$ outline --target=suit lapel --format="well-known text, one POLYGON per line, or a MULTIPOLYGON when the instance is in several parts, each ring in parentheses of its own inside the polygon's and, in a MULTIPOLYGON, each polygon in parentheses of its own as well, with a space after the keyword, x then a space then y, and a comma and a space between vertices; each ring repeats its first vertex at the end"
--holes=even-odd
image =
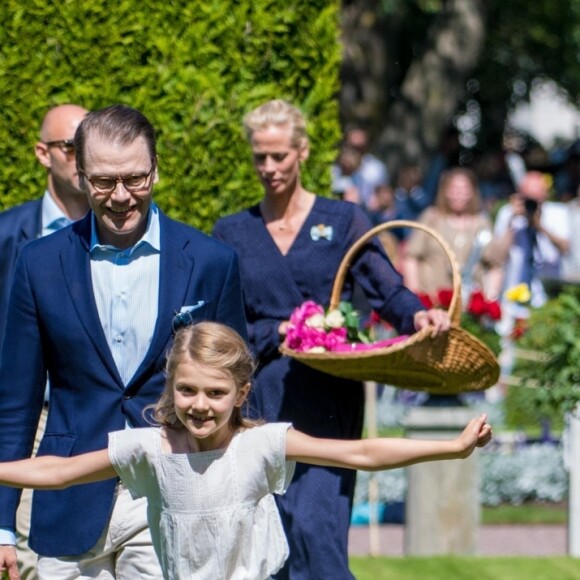
POLYGON ((67 288, 79 318, 105 367, 119 385, 124 387, 103 331, 94 295, 90 267, 90 251, 91 211, 87 216, 74 224, 70 229, 68 246, 64 248, 61 254, 61 264, 67 288))
POLYGON ((160 273, 158 307, 158 315, 152 340, 146 355, 128 386, 139 383, 140 377, 153 364, 161 357, 165 357, 167 348, 172 336, 172 320, 174 316, 180 309, 184 305, 193 272, 193 258, 186 250, 190 240, 181 234, 181 229, 175 227, 172 221, 159 211, 160 221, 161 248, 160 259, 160 273))
POLYGON ((42 198, 29 203, 30 211, 27 212, 26 219, 22 221, 20 233, 20 238, 23 242, 26 240, 33 240, 41 236, 42 230, 42 198))

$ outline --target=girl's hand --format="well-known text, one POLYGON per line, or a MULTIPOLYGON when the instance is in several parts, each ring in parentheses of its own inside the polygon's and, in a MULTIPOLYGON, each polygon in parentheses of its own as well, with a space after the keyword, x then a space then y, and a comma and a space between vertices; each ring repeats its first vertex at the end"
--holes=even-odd
POLYGON ((480 417, 471 420, 456 440, 459 447, 459 457, 464 458, 468 457, 476 447, 482 447, 486 445, 491 441, 493 434, 491 427, 487 422, 487 414, 483 413, 480 417))

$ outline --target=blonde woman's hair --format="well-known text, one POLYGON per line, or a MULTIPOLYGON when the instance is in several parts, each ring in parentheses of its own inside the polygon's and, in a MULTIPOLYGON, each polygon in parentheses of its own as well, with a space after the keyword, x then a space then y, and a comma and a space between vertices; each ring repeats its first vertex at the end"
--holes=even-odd
POLYGON ((476 175, 472 170, 465 168, 453 168, 442 173, 439 182, 435 205, 442 213, 446 214, 450 213, 450 208, 448 199, 446 193, 450 183, 456 176, 464 176, 469 182, 473 191, 473 195, 467 208, 467 212, 471 214, 477 214, 481 209, 482 204, 481 195, 476 175))
MULTIPOLYGON (((178 366, 185 362, 194 362, 217 369, 229 375, 234 382, 238 390, 250 382, 256 367, 255 361, 246 343, 237 332, 225 325, 214 322, 201 322, 180 329, 176 332, 173 345, 167 357, 165 388, 157 404, 151 406, 153 418, 157 424, 167 427, 179 429, 183 426, 175 414, 174 383, 178 366)), ((243 418, 240 407, 234 407, 229 425, 235 430, 252 427, 259 423, 243 418)))
POLYGON ((308 139, 306 129, 306 120, 302 112, 296 107, 284 100, 280 99, 276 99, 267 102, 254 109, 245 115, 243 122, 244 128, 248 141, 251 141, 254 132, 264 130, 271 126, 289 126, 291 130, 291 143, 293 147, 300 148, 308 143, 308 139))

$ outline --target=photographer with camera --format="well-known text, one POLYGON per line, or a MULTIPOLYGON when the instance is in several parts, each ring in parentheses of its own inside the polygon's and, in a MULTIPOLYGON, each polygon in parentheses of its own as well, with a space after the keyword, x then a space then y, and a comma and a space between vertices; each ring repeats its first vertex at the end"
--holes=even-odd
MULTIPOLYGON (((533 307, 541 306, 547 299, 544 282, 561 279, 562 259, 569 250, 571 234, 566 207, 563 203, 549 201, 550 177, 538 171, 527 171, 523 177, 516 192, 510 197, 509 202, 500 209, 495 220, 493 239, 485 250, 484 259, 488 266, 502 266, 503 276, 496 281, 496 295, 501 298, 505 290, 523 283, 528 285, 531 296, 529 305, 533 307)), ((497 330, 504 338, 504 352, 507 363, 503 365, 502 374, 509 373, 513 359, 508 355, 510 338, 516 319, 527 319, 529 315, 529 307, 504 300, 502 302, 502 317, 497 330)))
POLYGON ((542 280, 560 279, 562 259, 569 249, 571 234, 565 206, 561 203, 548 201, 549 189, 549 177, 537 171, 528 171, 520 182, 519 191, 511 196, 508 204, 502 207, 498 213, 494 228, 494 240, 487 249, 486 257, 490 263, 504 266, 503 286, 498 291, 523 283, 528 284, 532 296, 531 306, 540 306, 546 298, 542 280))

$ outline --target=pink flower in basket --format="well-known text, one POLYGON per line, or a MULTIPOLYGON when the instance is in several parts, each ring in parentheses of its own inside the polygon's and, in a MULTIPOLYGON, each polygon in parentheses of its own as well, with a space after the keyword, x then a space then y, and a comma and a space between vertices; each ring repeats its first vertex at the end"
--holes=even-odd
POLYGON ((324 308, 313 301, 307 301, 293 311, 290 317, 290 325, 299 327, 305 324, 307 320, 313 316, 318 315, 324 315, 324 308))
POLYGON ((383 347, 405 339, 407 337, 400 337, 372 343, 367 333, 359 329, 359 319, 357 314, 349 303, 343 302, 339 307, 326 312, 323 307, 312 301, 307 301, 293 311, 290 317, 285 343, 288 348, 298 352, 314 352, 364 350, 383 347))
POLYGON ((343 327, 341 328, 333 328, 327 332, 325 346, 324 344, 326 350, 331 351, 335 350, 338 347, 346 343, 347 335, 347 329, 343 327))
POLYGON ((406 335, 402 335, 370 343, 354 343, 337 345, 333 350, 336 352, 356 352, 367 351, 381 348, 385 348, 406 340, 409 337, 406 335))
POLYGON ((290 348, 299 352, 320 351, 332 350, 338 344, 346 342, 347 330, 344 328, 329 328, 326 322, 324 308, 312 301, 307 301, 293 311, 290 317, 286 339, 286 345, 290 348))

